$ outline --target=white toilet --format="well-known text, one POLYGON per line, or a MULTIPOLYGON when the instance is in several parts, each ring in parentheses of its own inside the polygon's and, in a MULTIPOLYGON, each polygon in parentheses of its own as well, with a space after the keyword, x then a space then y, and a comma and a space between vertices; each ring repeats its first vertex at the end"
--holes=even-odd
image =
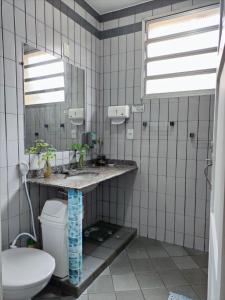
POLYGON ((52 256, 45 252, 41 250, 34 249, 28 248, 18 248, 14 249, 9 249, 2 252, 2 270, 3 292, 3 300, 30 300, 34 296, 40 292, 48 283, 54 271, 55 267, 55 260, 52 256))

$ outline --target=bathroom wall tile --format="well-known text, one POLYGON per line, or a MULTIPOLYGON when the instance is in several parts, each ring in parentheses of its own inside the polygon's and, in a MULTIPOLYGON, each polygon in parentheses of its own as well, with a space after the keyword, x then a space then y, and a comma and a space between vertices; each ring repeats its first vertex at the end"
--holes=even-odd
POLYGON ((45 31, 44 24, 38 21, 36 22, 37 38, 37 44, 39 47, 39 48, 44 50, 45 46, 45 31))
POLYGON ((15 47, 14 38, 14 34, 6 30, 3 30, 3 37, 4 53, 4 57, 13 60, 15 60, 15 47))
POLYGON ((49 3, 45 1, 45 21, 46 25, 52 28, 53 26, 53 7, 49 3))
POLYGON ((26 34, 25 29, 25 13, 19 9, 15 8, 15 24, 16 34, 24 38, 25 38, 26 34))
MULTIPOLYGON (((0 85, 1 89, 0 87, 0 111, 1 113, 5 112, 5 90, 3 85, 0 85)), ((1 71, 1 57, 0 59, 0 73, 1 71)))
POLYGON ((34 17, 35 15, 35 0, 25 0, 26 2, 26 13, 34 17))
POLYGON ((167 5, 156 9, 153 9, 153 15, 159 15, 163 14, 162 15, 167 13, 170 12, 171 12, 171 5, 167 5))
POLYGON ((20 203, 19 194, 20 196, 19 191, 19 189, 14 191, 10 193, 9 194, 8 204, 9 214, 9 218, 10 218, 14 217, 18 215, 20 211, 19 207, 20 203))
POLYGON ((17 114, 17 101, 16 88, 12 87, 5 87, 6 103, 6 113, 11 114, 17 114))
POLYGON ((44 10, 45 2, 41 1, 37 1, 35 2, 36 6, 36 18, 43 23, 44 23, 45 19, 44 21, 45 14, 44 10))
POLYGON ((14 23, 13 10, 13 6, 9 4, 9 3, 4 0, 2 2, 2 14, 3 24, 3 28, 13 33, 14 31, 14 23))
POLYGON ((4 79, 5 81, 5 85, 8 86, 15 87, 16 85, 16 69, 15 62, 11 60, 5 59, 4 60, 4 65, 5 75, 4 79))
POLYGON ((8 238, 8 219, 4 220, 1 221, 2 239, 2 250, 8 249, 8 243, 9 245, 8 238))
POLYGON ((9 238, 8 243, 12 243, 15 238, 19 233, 20 229, 19 224, 20 219, 19 216, 16 216, 9 219, 9 238))
POLYGON ((19 161, 18 152, 18 141, 16 140, 9 140, 7 143, 7 154, 8 164, 9 166, 13 166, 17 165, 19 161))
POLYGON ((18 137, 17 132, 17 115, 11 114, 7 114, 6 116, 7 132, 7 139, 8 141, 13 140, 17 140, 18 137))
POLYGON ((35 19, 32 17, 28 15, 27 14, 26 20, 27 36, 27 40, 34 45, 36 44, 36 36, 35 23, 35 19))
POLYGON ((191 96, 193 97, 189 97, 189 109, 188 120, 191 121, 197 121, 198 119, 199 102, 199 97, 197 96, 191 96))
POLYGON ((0 167, 6 167, 7 165, 7 161, 6 146, 6 141, 4 138, 1 142, 0 153, 0 167))
POLYGON ((19 0, 15 2, 15 7, 16 7, 22 10, 23 12, 24 10, 24 4, 25 6, 24 0, 19 0))

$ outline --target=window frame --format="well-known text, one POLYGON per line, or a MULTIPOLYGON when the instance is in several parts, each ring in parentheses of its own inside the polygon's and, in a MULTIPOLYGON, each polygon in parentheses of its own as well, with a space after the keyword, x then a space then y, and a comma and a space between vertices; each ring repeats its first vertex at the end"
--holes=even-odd
MULTIPOLYGON (((217 8, 219 9, 219 4, 213 4, 205 7, 195 8, 190 9, 192 10, 183 10, 165 14, 160 16, 152 16, 146 17, 142 19, 142 69, 141 92, 141 98, 143 99, 166 98, 171 97, 194 96, 215 94, 215 89, 206 89, 197 91, 193 91, 189 90, 180 92, 179 91, 163 93, 146 94, 146 82, 149 77, 155 77, 153 76, 147 76, 147 64, 150 60, 155 61, 159 61, 162 57, 166 58, 166 56, 176 58, 183 57, 194 54, 200 54, 213 52, 217 49, 218 52, 219 38, 217 47, 211 47, 211 51, 206 51, 210 48, 190 51, 180 54, 175 54, 163 55, 152 59, 147 57, 147 47, 149 43, 148 34, 148 24, 151 22, 155 22, 170 19, 181 16, 186 16, 191 14, 194 12, 199 12, 217 8)), ((211 74, 218 71, 214 68, 212 69, 202 70, 200 74, 211 74)), ((200 29, 190 30, 190 34, 195 32, 198 33, 209 32, 204 28, 200 29)), ((172 34, 171 37, 180 36, 188 36, 187 32, 182 33, 172 34)), ((219 23, 217 25, 207 27, 207 29, 211 27, 211 30, 219 29, 219 23)), ((167 40, 163 37, 159 37, 155 38, 159 41, 167 40)), ((183 73, 191 73, 188 75, 194 75, 195 71, 185 72, 183 73)), ((197 69, 196 76, 199 72, 197 69)))

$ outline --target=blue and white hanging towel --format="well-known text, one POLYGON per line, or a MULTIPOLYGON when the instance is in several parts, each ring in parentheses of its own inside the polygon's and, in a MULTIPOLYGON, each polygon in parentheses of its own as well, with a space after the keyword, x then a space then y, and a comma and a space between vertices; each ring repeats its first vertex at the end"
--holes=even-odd
POLYGON ((169 296, 168 300, 193 300, 189 298, 182 295, 181 295, 174 293, 170 292, 169 295, 169 296))

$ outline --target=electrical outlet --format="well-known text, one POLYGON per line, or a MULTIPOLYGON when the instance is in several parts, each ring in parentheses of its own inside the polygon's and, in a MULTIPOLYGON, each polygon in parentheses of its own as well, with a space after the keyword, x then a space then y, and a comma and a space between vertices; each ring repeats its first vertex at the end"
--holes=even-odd
POLYGON ((134 129, 127 129, 127 139, 129 140, 133 140, 134 136, 134 129))
POLYGON ((132 113, 143 113, 144 111, 144 105, 132 105, 132 113))

